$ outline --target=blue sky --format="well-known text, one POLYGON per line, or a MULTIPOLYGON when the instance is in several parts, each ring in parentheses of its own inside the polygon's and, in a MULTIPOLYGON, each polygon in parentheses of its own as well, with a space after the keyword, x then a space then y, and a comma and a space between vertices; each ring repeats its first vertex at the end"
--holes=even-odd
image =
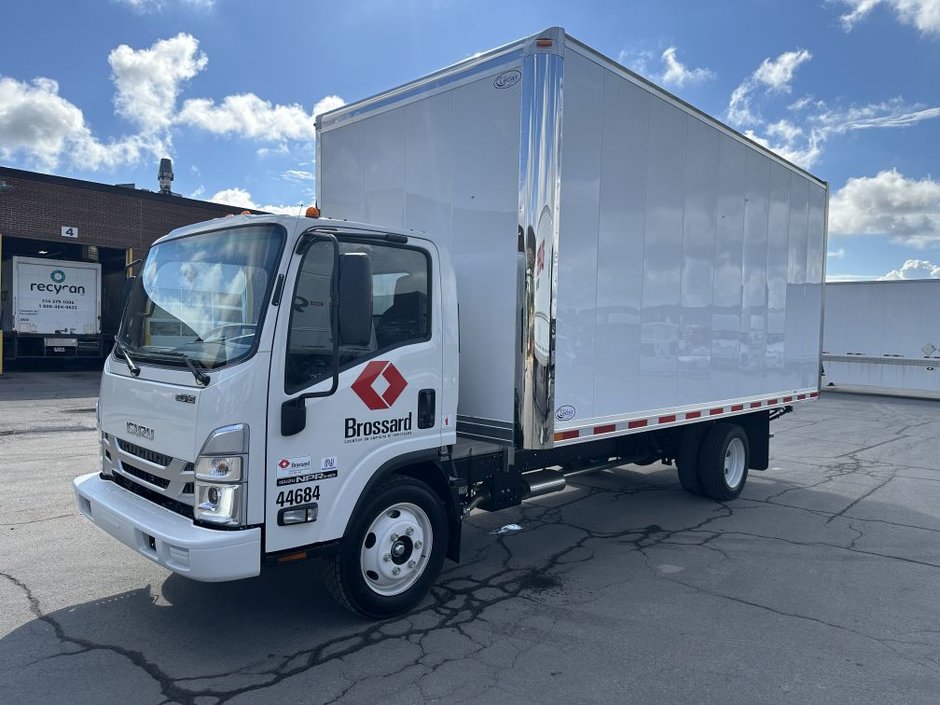
POLYGON ((183 195, 263 208, 295 208, 316 199, 314 113, 383 91, 482 51, 556 25, 831 182, 829 274, 831 278, 940 276, 940 0, 655 0, 635 2, 490 2, 355 0, 339 3, 292 0, 102 0, 78 3, 33 0, 4 7, 4 40, 0 48, 0 164, 108 183, 132 182, 155 190, 159 157, 173 157, 176 177, 172 188, 183 195))

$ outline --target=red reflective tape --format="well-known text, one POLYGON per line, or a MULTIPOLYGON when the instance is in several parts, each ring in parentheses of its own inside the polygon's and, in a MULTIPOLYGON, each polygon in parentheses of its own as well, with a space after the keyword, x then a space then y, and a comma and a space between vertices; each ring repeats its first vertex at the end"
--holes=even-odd
POLYGON ((808 395, 812 398, 818 397, 818 392, 812 392, 808 395))
POLYGON ((595 426, 593 430, 593 434, 602 434, 614 432, 616 428, 615 424, 609 424, 607 425, 595 426))
POLYGON ((791 402, 793 399, 793 397, 791 396, 785 396, 787 397, 783 397, 782 401, 785 403, 791 402))
POLYGON ((771 399, 767 401, 767 404, 770 405, 776 404, 778 401, 776 398, 775 399, 771 399))
POLYGON ((801 394, 797 395, 797 400, 803 400, 806 398, 806 394, 801 394))
POLYGON ((732 412, 736 411, 740 411, 743 410, 743 404, 737 404, 731 406, 731 410, 732 412))
POLYGON ((692 412, 688 412, 685 414, 685 418, 688 419, 695 419, 700 417, 701 415, 701 411, 694 411, 692 412))
POLYGON ((724 408, 714 408, 709 411, 709 415, 719 415, 724 413, 724 408))
POLYGON ((750 408, 758 408, 761 406, 762 402, 758 401, 756 402, 751 402, 750 404, 750 408))
POLYGON ((676 421, 676 415, 667 415, 659 417, 658 421, 660 424, 674 422, 676 421))
POLYGON ((647 419, 639 419, 641 420, 636 420, 628 422, 628 429, 638 428, 647 426, 647 419))
POLYGON ((579 437, 579 430, 571 430, 569 431, 563 431, 555 433, 554 438, 555 441, 559 441, 566 440, 579 437))

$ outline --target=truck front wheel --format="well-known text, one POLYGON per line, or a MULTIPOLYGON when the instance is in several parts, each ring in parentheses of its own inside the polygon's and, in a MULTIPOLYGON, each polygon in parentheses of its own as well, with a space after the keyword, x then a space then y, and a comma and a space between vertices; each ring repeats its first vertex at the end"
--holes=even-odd
POLYGON ((726 501, 736 498, 741 492, 747 479, 749 463, 749 446, 746 433, 739 425, 728 423, 718 423, 708 430, 702 443, 699 458, 699 478, 703 493, 715 501, 726 501))
POLYGON ((425 483, 406 476, 396 476, 377 487, 351 522, 336 554, 324 561, 325 582, 338 602, 350 610, 370 618, 383 619, 408 611, 424 597, 436 579, 442 567, 447 547, 447 516, 439 498, 425 483))

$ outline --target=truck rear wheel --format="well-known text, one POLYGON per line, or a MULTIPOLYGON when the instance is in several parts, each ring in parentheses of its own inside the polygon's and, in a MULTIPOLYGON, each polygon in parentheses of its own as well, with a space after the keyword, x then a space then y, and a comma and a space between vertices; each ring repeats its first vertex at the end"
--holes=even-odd
POLYGON ((439 498, 426 484, 410 477, 396 476, 374 489, 361 510, 352 520, 336 554, 324 561, 324 576, 326 584, 337 601, 348 609, 369 618, 382 619, 408 611, 424 597, 436 579, 443 564, 447 545, 447 517, 439 498))
POLYGON ((715 501, 726 501, 736 498, 741 492, 747 479, 749 463, 749 446, 746 432, 738 425, 729 423, 719 423, 711 427, 706 434, 700 450, 698 476, 701 483, 703 493, 715 501))

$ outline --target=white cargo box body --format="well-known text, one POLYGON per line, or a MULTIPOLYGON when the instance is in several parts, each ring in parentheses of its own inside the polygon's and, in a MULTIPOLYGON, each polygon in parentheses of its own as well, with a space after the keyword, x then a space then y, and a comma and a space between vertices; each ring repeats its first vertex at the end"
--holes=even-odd
POLYGON ((100 332, 101 264, 93 263, 23 257, 12 257, 6 266, 3 276, 7 299, 4 306, 4 328, 21 334, 96 335, 100 332))
POLYGON ((818 388, 828 186, 554 28, 462 63, 392 91, 323 115, 318 120, 318 189, 324 215, 428 233, 449 250, 457 273, 461 344, 458 430, 465 434, 536 448, 789 403, 816 395, 818 388))
POLYGON ((921 280, 917 281, 883 281, 830 283, 826 285, 823 352, 824 384, 871 387, 882 391, 899 390, 927 395, 940 394, 940 280, 921 280))

